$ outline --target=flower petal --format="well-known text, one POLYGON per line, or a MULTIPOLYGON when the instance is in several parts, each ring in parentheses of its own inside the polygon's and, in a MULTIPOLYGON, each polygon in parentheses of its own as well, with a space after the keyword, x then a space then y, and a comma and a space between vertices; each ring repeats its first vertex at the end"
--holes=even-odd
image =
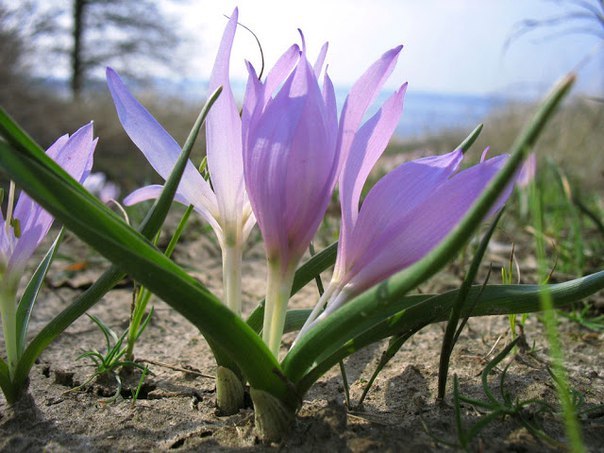
POLYGON ((342 162, 346 161, 352 142, 367 109, 379 92, 384 83, 392 72, 395 66, 399 54, 403 46, 398 46, 386 52, 373 64, 366 71, 353 86, 344 104, 340 121, 340 126, 338 142, 340 150, 340 158, 342 162))
POLYGON ((303 55, 293 72, 272 101, 268 103, 264 111, 256 109, 250 120, 250 127, 244 152, 244 163, 246 183, 251 202, 266 243, 269 259, 277 260, 286 265, 299 257, 314 234, 327 206, 334 183, 337 164, 335 145, 336 130, 329 130, 327 109, 311 66, 303 55))
MULTIPOLYGON (((20 222, 21 237, 15 239, 15 245, 8 263, 9 268, 21 269, 39 244, 47 234, 53 222, 54 218, 39 205, 32 200, 26 193, 22 192, 16 204, 13 216, 20 222)), ((71 137, 64 136, 60 138, 47 150, 47 154, 52 158, 77 181, 82 182, 90 172, 92 165, 93 154, 97 141, 93 139, 92 122, 77 130, 71 137)))
POLYGON ((348 158, 340 175, 340 198, 342 214, 342 221, 338 255, 342 257, 340 262, 345 262, 348 249, 348 243, 358 216, 360 196, 368 175, 378 159, 384 151, 399 121, 403 106, 403 102, 407 84, 405 84, 383 104, 381 109, 360 128, 353 140, 348 158))
POLYGON ((300 58, 300 50, 299 45, 295 44, 291 46, 282 54, 268 74, 264 86, 264 96, 263 103, 265 106, 271 96, 272 97, 274 93, 283 83, 291 73, 294 67, 300 58))
MULTIPOLYGON (((114 70, 107 68, 107 81, 122 126, 131 139, 143 153, 152 166, 164 179, 168 178, 181 152, 181 148, 146 109, 132 96, 114 70)), ((209 221, 209 217, 218 217, 218 211, 216 198, 209 185, 190 162, 186 166, 179 188, 179 192, 188 199, 190 203, 203 209, 203 216, 209 221)))
MULTIPOLYGON (((123 202, 125 206, 131 206, 138 203, 159 198, 164 188, 164 185, 150 185, 137 189, 124 198, 123 202)), ((189 202, 183 195, 176 193, 174 199, 178 202, 185 205, 189 205, 189 202)))
POLYGON ((229 83, 229 68, 230 56, 237 25, 238 11, 236 7, 225 29, 214 65, 209 84, 209 91, 212 92, 222 85, 222 92, 210 110, 206 120, 206 137, 208 166, 216 198, 223 222, 234 227, 239 224, 244 200, 244 190, 241 133, 241 118, 229 83))
POLYGON ((328 49, 328 42, 325 42, 321 48, 320 52, 313 67, 313 69, 317 78, 320 76, 326 56, 328 49))

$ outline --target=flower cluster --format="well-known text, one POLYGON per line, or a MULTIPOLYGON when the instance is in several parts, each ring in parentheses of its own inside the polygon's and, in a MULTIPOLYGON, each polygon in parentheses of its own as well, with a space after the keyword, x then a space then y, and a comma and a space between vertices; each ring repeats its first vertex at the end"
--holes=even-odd
MULTIPOLYGON (((385 150, 402 115, 407 83, 400 84, 372 115, 367 114, 395 68, 402 46, 391 48, 370 65, 351 88, 340 112, 326 64, 329 45, 323 44, 316 58, 310 58, 302 31, 300 43, 288 47, 263 79, 250 62, 240 62, 249 75, 241 108, 236 102, 230 84, 231 53, 238 27, 238 9, 234 10, 225 28, 210 79, 210 95, 183 149, 132 94, 114 70, 107 68, 107 81, 122 127, 167 184, 139 188, 124 199, 126 205, 159 198, 136 230, 81 187, 90 173, 95 145, 90 124, 56 141, 45 155, 0 108, 0 165, 24 191, 15 204, 15 185, 11 182, 5 214, 0 211, 0 310, 7 360, 0 359, 0 388, 10 404, 18 400, 27 386, 27 375, 42 350, 127 274, 140 283, 128 329, 110 349, 109 330, 99 321, 109 345, 112 368, 135 364, 133 348, 152 314, 144 315, 151 293, 159 296, 195 325, 208 341, 216 360, 216 400, 220 413, 233 414, 244 406, 246 384, 254 404, 256 427, 263 440, 281 440, 309 388, 323 373, 356 350, 392 335, 450 317, 440 364, 449 358, 458 317, 517 311, 519 300, 524 311, 540 311, 543 291, 559 304, 577 300, 604 287, 604 271, 574 281, 548 287, 507 285, 471 288, 472 270, 461 289, 433 296, 408 294, 459 252, 483 219, 501 209, 517 180, 525 184, 535 176, 534 156, 520 169, 527 152, 575 79, 568 77, 544 103, 508 154, 487 158, 488 148, 477 165, 462 167, 464 155, 479 129, 458 148, 444 155, 408 159, 365 190, 368 177, 385 150), (17 302, 17 289, 27 261, 49 231, 53 216, 114 264, 29 342, 27 332, 32 307, 62 236, 57 238, 17 302), (212 227, 222 251, 224 293, 220 299, 169 258, 192 209, 212 227), (256 222, 264 241, 267 264, 266 296, 245 322, 242 318, 242 257, 245 244, 256 222), (324 218, 337 186, 341 213, 337 257, 332 246, 299 269, 300 262, 324 218), (330 264, 335 266, 330 283, 312 310, 286 311, 294 287, 318 277, 330 264), (164 252, 150 242, 159 234, 173 199, 190 207, 164 252), (205 118, 207 173, 186 160, 205 118), (279 360, 281 341, 286 324, 298 333, 297 343, 279 360), (458 304, 479 289, 481 302, 466 313, 458 304)), ((85 185, 105 203, 116 198, 118 189, 97 173, 85 185)), ((494 228, 489 230, 470 268, 476 270, 494 228)), ((439 388, 445 389, 447 369, 441 366, 439 388)), ((106 358, 94 351, 102 361, 103 372, 107 371, 106 358)))
MULTIPOLYGON (((505 155, 482 161, 473 167, 459 171, 463 155, 461 149, 442 156, 426 157, 402 164, 384 177, 370 190, 361 206, 361 193, 371 169, 384 151, 402 114, 406 83, 393 93, 370 119, 362 120, 393 70, 402 46, 391 49, 372 64, 353 86, 338 117, 333 83, 323 68, 329 46, 325 43, 313 65, 309 60, 303 34, 301 49, 297 44, 289 47, 269 72, 265 80, 260 80, 253 66, 246 62, 249 76, 240 116, 229 83, 230 55, 237 27, 238 13, 235 9, 224 32, 210 81, 210 91, 222 85, 223 91, 207 120, 207 157, 212 186, 189 164, 177 194, 177 200, 194 206, 213 228, 223 249, 225 296, 228 306, 240 314, 240 264, 243 244, 256 220, 264 240, 269 270, 263 336, 273 353, 278 353, 294 272, 317 230, 338 182, 342 215, 338 255, 332 281, 300 334, 359 293, 423 257, 452 230, 506 160, 505 155)), ((109 68, 107 72, 108 83, 123 127, 162 177, 167 178, 181 148, 127 90, 115 72, 109 68)), ((125 199, 130 204, 158 196, 162 186, 150 186, 138 190, 125 199)), ((493 211, 501 207, 506 197, 502 197, 493 211)))

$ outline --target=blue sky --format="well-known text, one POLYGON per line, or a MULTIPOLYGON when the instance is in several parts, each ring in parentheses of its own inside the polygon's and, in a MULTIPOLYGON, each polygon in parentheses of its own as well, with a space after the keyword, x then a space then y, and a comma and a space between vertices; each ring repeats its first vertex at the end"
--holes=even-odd
MULTIPOLYGON (((552 36, 553 28, 519 37, 504 51, 504 45, 523 19, 545 19, 569 11, 565 3, 549 0, 357 0, 309 0, 305 1, 265 0, 193 0, 171 5, 170 10, 183 18, 185 28, 191 36, 189 45, 191 64, 186 76, 204 78, 209 75, 227 15, 238 4, 240 12, 240 22, 252 28, 262 42, 269 67, 289 44, 300 41, 297 28, 304 30, 310 55, 315 55, 324 41, 330 41, 330 50, 328 55, 329 73, 337 85, 349 85, 384 51, 401 43, 405 46, 397 67, 387 86, 393 88, 408 80, 412 90, 512 96, 537 95, 544 93, 555 80, 574 67, 595 47, 596 56, 580 69, 579 90, 597 95, 604 94, 604 38, 582 34, 552 36)), ((253 38, 242 30, 238 34, 232 61, 232 73, 235 78, 244 79, 246 75, 242 61, 246 58, 259 65, 259 53, 253 38)))

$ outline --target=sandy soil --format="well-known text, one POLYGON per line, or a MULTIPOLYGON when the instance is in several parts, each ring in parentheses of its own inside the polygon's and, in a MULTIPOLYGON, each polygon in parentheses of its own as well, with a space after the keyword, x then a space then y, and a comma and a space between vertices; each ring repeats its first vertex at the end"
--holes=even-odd
MULTIPOLYGON (((413 337, 380 374, 362 407, 355 406, 366 381, 370 377, 385 346, 380 344, 362 351, 345 361, 353 408, 346 408, 340 370, 332 369, 309 392, 288 440, 279 445, 261 445, 253 433, 253 413, 249 407, 230 417, 218 417, 215 412, 214 363, 206 342, 184 318, 160 301, 154 299, 155 315, 137 346, 136 358, 149 364, 150 372, 134 405, 130 393, 138 382, 138 375, 125 376, 122 394, 114 403, 106 400, 116 391, 115 382, 110 376, 78 389, 94 371, 91 362, 75 358, 84 351, 104 347, 103 335, 87 316, 77 320, 41 357, 32 370, 28 397, 13 408, 0 398, 0 447, 4 451, 65 451, 148 450, 213 451, 280 449, 292 451, 439 451, 457 441, 450 385, 445 404, 435 402, 442 325, 428 326, 413 337)), ((463 395, 485 400, 479 376, 485 365, 510 341, 507 317, 471 319, 456 348, 451 361, 451 374, 457 374, 463 395)), ((562 319, 560 329, 573 388, 584 396, 586 405, 604 404, 604 336, 562 319)), ((524 327, 530 350, 510 355, 503 363, 512 362, 507 374, 506 390, 518 400, 539 399, 553 404, 557 411, 555 388, 547 371, 547 347, 539 317, 532 315, 524 327)), ((33 333, 97 277, 99 270, 69 271, 69 260, 58 259, 49 276, 49 286, 43 291, 30 326, 33 333)), ((512 417, 491 422, 471 445, 471 451, 558 451, 561 446, 536 439, 512 417)), ((220 295, 220 264, 214 243, 194 231, 177 250, 176 259, 220 295)), ((126 330, 133 290, 127 282, 125 287, 112 291, 90 311, 119 333, 126 330)), ((255 242, 246 255, 244 272, 246 309, 250 310, 264 291, 264 257, 261 244, 255 242)), ((604 451, 604 409, 580 416, 585 440, 591 451, 604 451)), ((539 413, 534 404, 521 413, 557 441, 565 442, 560 415, 549 411, 539 413)), ((62 250, 65 255, 97 265, 100 259, 71 238, 62 250)), ((461 409, 466 430, 486 415, 480 408, 464 403, 461 409)), ((458 270, 454 266, 430 285, 442 288, 459 283, 458 270)), ((295 298, 292 305, 309 306, 316 301, 316 289, 312 285, 295 298)), ((497 396, 502 366, 493 373, 490 383, 497 396)), ((602 293, 591 300, 602 305, 602 293)), ((486 262, 504 258, 495 253, 486 262)))

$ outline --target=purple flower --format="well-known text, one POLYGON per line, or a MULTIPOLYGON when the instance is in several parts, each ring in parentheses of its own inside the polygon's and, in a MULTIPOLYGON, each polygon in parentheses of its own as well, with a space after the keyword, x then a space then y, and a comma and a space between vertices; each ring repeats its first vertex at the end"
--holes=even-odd
MULTIPOLYGON (((54 220, 52 216, 22 191, 13 211, 14 191, 14 184, 11 183, 8 200, 6 218, 0 213, 0 310, 9 372, 12 377, 21 352, 18 345, 17 332, 17 306, 16 297, 19 283, 27 261, 47 234, 54 220)), ((83 183, 91 170, 97 139, 93 139, 92 122, 76 131, 70 138, 67 134, 58 139, 47 151, 47 155, 54 160, 76 180, 83 183)))
POLYGON ((305 49, 300 53, 295 45, 289 49, 271 72, 264 83, 258 81, 254 69, 249 65, 250 74, 243 112, 244 130, 244 145, 243 149, 245 181, 254 213, 263 236, 269 261, 279 262, 284 271, 289 266, 295 266, 308 246, 327 208, 336 180, 339 163, 339 153, 336 147, 337 133, 337 117, 334 90, 329 77, 325 75, 322 90, 318 81, 321 63, 314 69, 307 59, 305 49))
MULTIPOLYGON (((339 251, 331 283, 299 335, 301 335, 317 321, 324 318, 359 293, 421 259, 444 238, 458 223, 506 161, 508 155, 500 155, 485 161, 486 151, 480 163, 462 171, 457 171, 463 157, 460 149, 445 155, 427 157, 404 163, 381 179, 369 192, 359 210, 359 189, 364 183, 369 169, 375 161, 364 161, 356 166, 359 170, 351 168, 358 151, 353 143, 351 158, 344 169, 340 183, 342 216, 343 225, 340 236, 339 251)), ((511 185, 491 209, 491 213, 501 208, 511 192, 511 185)), ((382 150, 371 153, 360 151, 360 153, 379 155, 382 150)))
MULTIPOLYGON (((272 351, 277 354, 283 327, 283 321, 295 268, 315 233, 324 215, 343 163, 348 159, 355 135, 367 109, 394 68, 401 46, 386 53, 372 65, 353 87, 347 99, 338 125, 334 89, 329 77, 325 74, 322 89, 318 81, 328 47, 324 45, 313 67, 307 59, 303 36, 303 46, 298 59, 296 46, 289 49, 271 72, 264 83, 258 81, 254 69, 248 64, 250 74, 243 110, 244 170, 246 185, 252 206, 265 242, 269 268, 263 336, 272 351)), ((385 124, 394 127, 402 106, 403 86, 372 123, 363 129, 363 137, 371 142, 388 140, 391 134, 384 133, 385 124)))
MULTIPOLYGON (((206 120, 207 159, 212 186, 206 181, 189 161, 176 194, 176 201, 192 206, 213 228, 223 252, 225 297, 227 306, 237 313, 241 311, 240 279, 241 256, 243 245, 255 223, 245 189, 243 176, 241 119, 229 82, 229 64, 231 50, 237 26, 238 10, 235 9, 225 29, 215 62, 209 85, 210 93, 222 85, 222 93, 211 109, 206 120)), ((107 81, 121 122, 126 132, 158 173, 164 180, 168 178, 181 152, 180 146, 153 117, 129 92, 115 71, 107 68, 107 81)), ((128 196, 123 202, 128 205, 159 197, 163 186, 153 185, 139 189, 128 196)))
MULTIPOLYGON (((0 210, 0 275, 3 279, 8 275, 19 276, 23 270, 27 261, 47 234, 54 220, 52 216, 30 198, 26 193, 22 192, 13 211, 12 207, 12 194, 9 195, 9 205, 7 209, 7 218, 5 219, 0 210)), ((76 131, 72 136, 67 135, 61 136, 45 153, 54 160, 75 179, 82 183, 89 174, 92 166, 94 150, 98 139, 93 139, 92 133, 92 122, 76 131)))
POLYGON ((535 153, 530 153, 524 163, 520 170, 516 181, 519 188, 525 188, 529 186, 534 180, 536 175, 537 165, 537 157, 535 153))
POLYGON ((114 182, 108 181, 106 175, 101 172, 90 173, 83 185, 88 191, 99 198, 105 205, 112 201, 116 200, 119 195, 120 191, 119 187, 114 182))

